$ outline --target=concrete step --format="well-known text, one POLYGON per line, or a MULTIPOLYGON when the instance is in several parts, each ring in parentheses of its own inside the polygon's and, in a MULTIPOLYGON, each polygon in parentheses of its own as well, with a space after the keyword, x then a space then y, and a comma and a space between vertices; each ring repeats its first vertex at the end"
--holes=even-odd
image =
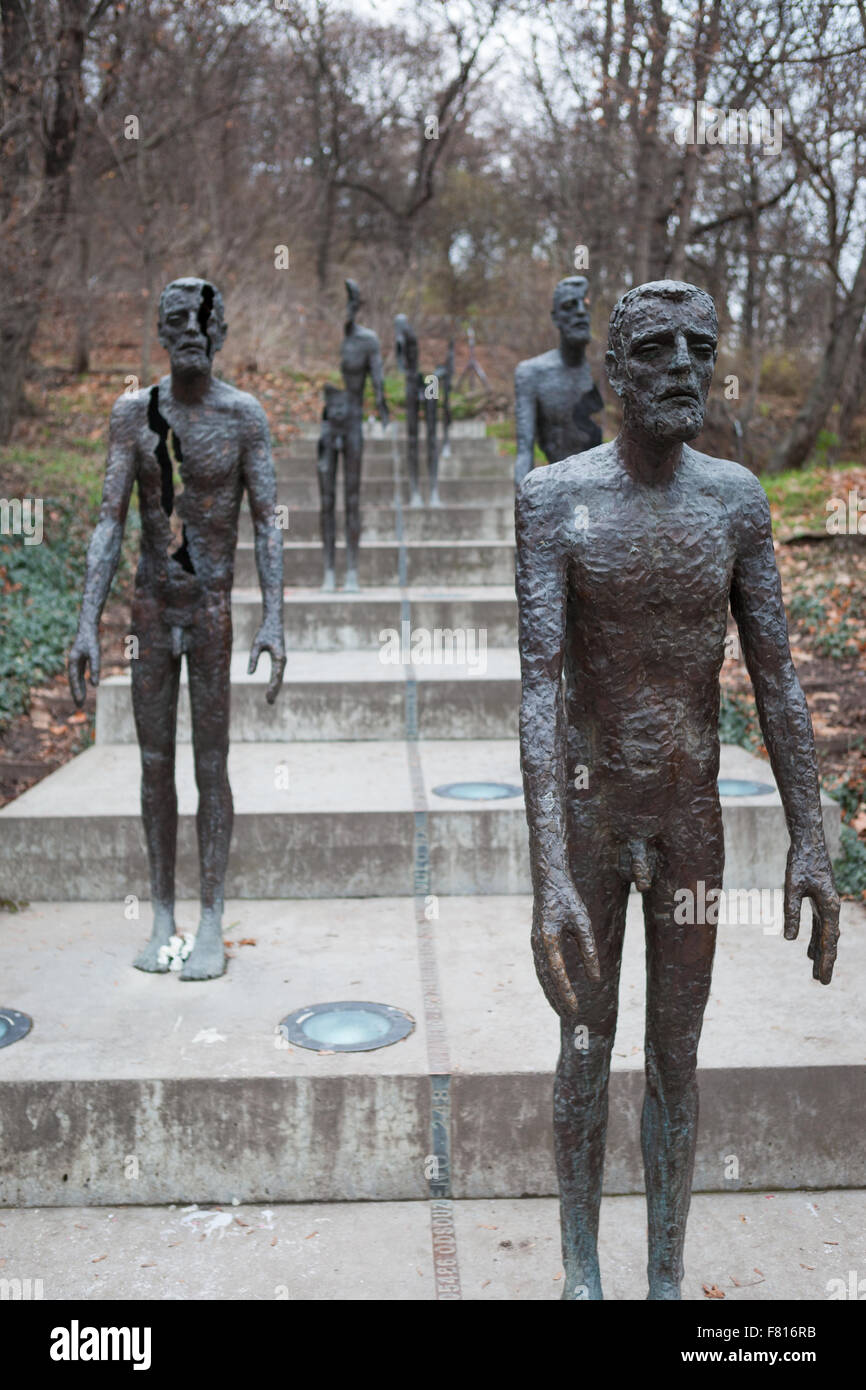
MULTIPOLYGON (((408 542, 465 540, 514 542, 514 510, 512 506, 452 506, 437 508, 405 509, 402 520, 404 535, 408 542)), ((397 514, 393 506, 364 506, 361 515, 362 537, 365 544, 393 541, 397 534, 397 514)), ((285 539, 319 543, 321 535, 320 507, 316 505, 308 507, 290 507, 285 539)), ((245 506, 240 516, 239 541, 249 544, 253 538, 252 525, 248 511, 245 506)), ((342 538, 345 534, 345 516, 341 506, 336 514, 336 534, 342 538)))
MULTIPOLYGON (((514 484, 501 478, 478 478, 444 479, 439 488, 441 501, 444 506, 465 505, 504 507, 514 512, 514 484)), ((299 477, 288 479, 278 477, 277 483, 280 502, 289 506, 316 509, 319 505, 319 488, 315 471, 311 471, 309 477, 299 477)), ((386 478, 370 479, 365 476, 362 481, 361 497, 364 506, 392 506, 394 497, 394 482, 386 478)), ((409 485, 404 482, 400 490, 403 505, 409 510, 409 485)), ((429 496, 426 480, 422 475, 421 491, 425 499, 429 496)))
MULTIPOLYGON (((382 629, 402 630, 402 593, 397 587, 368 587, 359 594, 324 593, 319 589, 286 589, 284 596, 284 625, 288 652, 309 651, 380 650, 382 629)), ((517 620, 516 600, 513 585, 426 589, 412 586, 406 591, 411 629, 433 633, 437 628, 484 634, 488 648, 511 647, 516 642, 517 620)), ((261 621, 262 607, 259 589, 235 587, 232 594, 232 612, 235 647, 249 649, 261 621)))
MULTIPOLYGON (((440 650, 441 663, 408 665, 411 653, 409 629, 399 652, 401 629, 398 614, 389 640, 373 651, 290 652, 281 695, 273 706, 265 702, 265 689, 270 676, 269 658, 262 659, 254 676, 248 674, 248 651, 236 651, 231 659, 231 741, 262 742, 401 739, 406 727, 406 677, 410 669, 417 682, 417 724, 420 738, 445 739, 512 738, 517 734, 520 697, 519 657, 516 650, 487 650, 485 640, 459 631, 454 642, 450 631, 440 650), (392 652, 402 664, 391 661, 392 652)), ((136 743, 129 676, 116 676, 102 680, 97 697, 96 742, 108 744, 136 743)), ((191 734, 186 668, 184 664, 178 714, 178 738, 189 742, 191 734)))
MULTIPOLYGON (((514 581, 515 553, 514 543, 503 541, 430 541, 414 541, 407 545, 407 583, 418 586, 457 585, 504 585, 514 581)), ((359 578, 362 586, 378 586, 399 583, 400 546, 397 541, 366 543, 362 535, 359 553, 359 578)), ((320 542, 288 541, 284 545, 284 581, 294 587, 313 587, 321 582, 323 570, 322 549, 320 542)), ((240 542, 237 547, 235 561, 235 583, 240 587, 251 587, 258 581, 253 544, 240 542)), ((337 545, 337 579, 341 583, 345 572, 345 546, 337 545)))
MULTIPOLYGON (((226 937, 235 943, 226 976, 202 985, 136 972, 129 963, 149 928, 149 912, 127 921, 123 903, 37 903, 4 921, 0 950, 4 1000, 34 1018, 32 1032, 0 1054, 0 1204, 38 1206, 218 1202, 421 1200, 430 1194, 431 1155, 439 1155, 440 1179, 455 1199, 548 1195, 556 1192, 552 1153, 552 1074, 559 1046, 559 1027, 535 980, 529 943, 529 898, 440 899, 429 921, 409 897, 377 901, 227 902, 226 937), (278 1026, 287 1013, 313 1003, 342 999, 375 1000, 410 1012, 416 1029, 397 1045, 365 1053, 318 1053, 286 1044, 278 1026)), ((713 984, 699 1049, 700 1123, 694 1189, 713 1192, 866 1186, 866 1059, 861 1023, 866 937, 863 909, 845 904, 839 965, 831 990, 812 982, 805 935, 795 944, 759 927, 721 926, 713 984)), ((639 1118, 643 1092, 644 954, 640 906, 635 896, 629 906, 612 1077, 606 1191, 641 1192, 639 1118)), ((194 929, 197 905, 179 904, 178 926, 194 929)))
MULTIPOLYGON (((417 834, 426 840, 432 893, 449 895, 529 892, 527 840, 517 741, 429 740, 416 741, 234 743, 228 760, 236 813, 226 892, 240 898, 380 897, 401 894, 412 880, 417 834), (493 801, 457 801, 440 795, 436 788, 467 781, 493 781, 515 788, 515 796, 493 801), (413 793, 409 759, 417 759, 421 791, 413 793), (420 827, 416 814, 427 813, 420 827)), ((139 808, 139 753, 133 744, 96 744, 0 810, 0 877, 6 898, 31 899, 36 885, 43 898, 93 901, 147 896, 148 880, 139 808)), ((726 842, 726 886, 743 889, 780 888, 789 844, 781 802, 776 791, 764 796, 722 799, 726 842)), ((195 827, 196 797, 190 744, 178 747, 178 894, 191 897, 199 890, 195 827)), ((722 747, 722 776, 773 782, 769 766, 733 746, 722 747)), ((840 806, 825 797, 824 823, 832 855, 838 854, 840 806)), ((439 695, 436 678, 416 683, 420 720, 439 695)))
MULTIPOLYGON (((484 478, 506 480, 513 487, 515 456, 490 451, 469 453, 462 451, 439 459, 437 472, 440 480, 454 480, 484 478)), ((285 481, 317 476, 317 454, 315 449, 298 453, 274 453, 274 464, 278 481, 285 481)), ((367 480, 394 481, 394 455, 390 450, 374 452, 365 447, 362 462, 362 486, 367 480)), ((401 449, 397 455, 398 470, 403 480, 408 480, 408 464, 405 449, 401 449)), ((419 452, 419 477, 427 479, 426 455, 423 447, 419 452)), ((342 478, 342 461, 338 467, 338 480, 342 478)))
MULTIPOLYGON (((558 1202, 550 1197, 448 1202, 330 1203, 228 1207, 72 1207, 4 1211, 5 1274, 36 1286, 31 1270, 40 1270, 39 1296, 62 1301, 262 1300, 345 1302, 349 1290, 353 1301, 559 1301, 562 1288, 558 1202)), ((862 1270, 862 1232, 866 1217, 866 1191, 805 1191, 694 1194, 685 1241, 682 1299, 703 1304, 681 1346, 691 1346, 694 1324, 724 1326, 708 1313, 706 1288, 718 1287, 727 1302, 751 1304, 746 1323, 777 1321, 771 1311, 759 1312, 755 1305, 767 1301, 820 1301, 858 1296, 856 1270, 862 1270)), ((605 1300, 634 1301, 646 1299, 646 1211, 643 1196, 607 1196, 602 1201, 599 1246, 605 1300)), ((803 1337, 803 1345, 780 1343, 773 1356, 818 1355, 825 1367, 831 1343, 803 1337)), ((702 1354, 737 1357, 741 1341, 726 1342, 707 1334, 698 1345, 702 1354)), ((815 1322, 814 1308, 796 1322, 815 1322)))

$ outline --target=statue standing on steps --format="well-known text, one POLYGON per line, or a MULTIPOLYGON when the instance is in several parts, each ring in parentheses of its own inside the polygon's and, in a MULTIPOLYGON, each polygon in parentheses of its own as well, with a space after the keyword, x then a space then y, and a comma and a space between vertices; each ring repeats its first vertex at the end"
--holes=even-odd
POLYGON ((76 704, 84 703, 87 665, 92 685, 98 685, 100 662, 98 626, 120 555, 123 532, 132 488, 137 484, 141 523, 141 546, 132 611, 132 699, 142 764, 141 801, 150 872, 153 924, 151 939, 134 963, 141 971, 160 972, 169 969, 164 949, 176 932, 174 915, 177 806, 175 783, 176 716, 182 657, 186 655, 199 805, 196 819, 201 877, 201 915, 195 945, 180 974, 183 980, 210 979, 225 971, 222 923, 225 876, 234 808, 227 773, 232 633, 231 596, 240 504, 246 489, 254 528, 256 561, 263 597, 263 620, 250 651, 249 671, 252 675, 263 652, 271 654, 271 674, 265 697, 273 704, 282 681, 285 664, 282 612, 282 533, 275 525, 276 486, 266 414, 255 398, 212 376, 212 365, 227 332, 221 294, 211 283, 187 277, 168 284, 159 301, 158 337, 169 355, 171 372, 156 385, 119 397, 112 410, 105 486, 99 518, 88 552, 85 585, 77 635, 67 663, 70 686, 76 704))
POLYGON ((395 348, 398 367, 404 372, 406 387, 407 456, 410 487, 410 507, 422 507, 423 501, 419 488, 418 469, 419 442, 418 435, 419 405, 424 405, 427 442, 427 464, 431 506, 441 506, 438 489, 437 396, 426 391, 424 375, 419 370, 419 354, 417 338, 406 316, 398 313, 395 317, 395 348))
POLYGON ((355 320, 361 303, 360 287, 352 280, 346 279, 347 306, 340 362, 345 390, 327 387, 318 449, 318 467, 324 564, 323 591, 335 590, 336 502, 336 477, 339 454, 343 456, 346 537, 346 573, 344 587, 345 592, 359 592, 358 553, 361 527, 360 512, 360 485, 363 448, 363 401, 367 377, 371 377, 380 421, 387 428, 389 416, 384 394, 384 379, 380 345, 377 335, 370 329, 357 325, 355 320))
POLYGON ((790 653, 767 499, 758 479, 737 463, 707 457, 687 446, 700 432, 717 350, 717 317, 711 296, 690 284, 662 281, 638 286, 618 301, 610 320, 608 376, 623 405, 623 427, 616 440, 527 475, 517 495, 517 585, 522 683, 520 734, 534 896, 532 944, 541 987, 561 1020, 561 1049, 554 1090, 554 1136, 560 1191, 566 1299, 601 1299, 597 1237, 604 1157, 609 1070, 616 1023, 619 974, 630 881, 643 895, 647 956, 646 1091, 641 1127, 648 1210, 650 1300, 678 1300, 699 1113, 695 1058, 711 977, 724 853, 719 793, 719 681, 730 601, 755 691, 759 717, 791 835, 784 894, 785 938, 796 939, 803 897, 811 898, 813 977, 829 985, 836 955, 840 909, 825 841, 811 721, 790 653), (710 906, 693 925, 681 925, 683 893, 710 906))
POLYGON ((532 468, 536 439, 550 464, 599 445, 602 440, 601 429, 591 416, 603 408, 603 402, 584 355, 590 337, 588 281, 583 276, 572 276, 560 281, 555 288, 551 316, 560 333, 560 347, 519 363, 515 372, 515 402, 517 445, 515 480, 518 485, 532 468))
POLYGON ((439 396, 442 403, 443 430, 440 457, 445 458, 450 457, 450 447, 449 436, 452 419, 450 404, 450 398, 454 375, 455 357, 455 343, 453 337, 449 342, 445 362, 437 367, 435 372, 438 382, 439 396))

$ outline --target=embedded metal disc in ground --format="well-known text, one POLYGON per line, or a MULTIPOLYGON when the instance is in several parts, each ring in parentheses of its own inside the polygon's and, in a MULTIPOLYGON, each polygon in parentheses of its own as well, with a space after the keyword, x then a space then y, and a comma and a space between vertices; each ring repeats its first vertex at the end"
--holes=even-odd
POLYGON ((522 795, 522 788, 512 784, 493 782, 474 781, 470 782, 456 782, 433 787, 433 794, 442 797, 465 800, 491 800, 517 797, 522 795))
POLYGON ((280 1032, 288 1042, 316 1051, 363 1052, 388 1046, 405 1038, 414 1030, 415 1020, 406 1012, 393 1006, 365 1001, 340 1001, 313 1005, 294 1011, 280 1023, 280 1032))
POLYGON ((24 1037, 30 1030, 32 1026, 32 1019, 27 1015, 14 1009, 0 1009, 0 1048, 8 1046, 24 1037))
POLYGON ((737 797, 770 795, 775 793, 775 787, 769 784, 743 779, 735 779, 719 778, 718 783, 719 795, 723 797, 737 797))

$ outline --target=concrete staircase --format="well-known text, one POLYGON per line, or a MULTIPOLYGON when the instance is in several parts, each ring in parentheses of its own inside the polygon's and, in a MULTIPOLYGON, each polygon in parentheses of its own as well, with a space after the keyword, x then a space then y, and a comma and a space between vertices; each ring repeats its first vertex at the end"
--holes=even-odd
MULTIPOLYGON (((551 1082, 559 1031, 533 976, 528 940, 531 906, 516 724, 520 689, 513 576, 513 463, 489 440, 454 433, 451 457, 442 463, 442 508, 411 511, 386 438, 366 446, 360 595, 322 594, 314 440, 278 454, 279 498, 290 507, 285 555, 288 672, 276 706, 264 703, 269 661, 250 679, 245 657, 260 614, 248 518, 241 527, 235 589, 231 772, 236 819, 227 887, 226 937, 236 943, 227 976, 201 985, 135 972, 130 962, 149 929, 146 862, 139 818, 139 767, 126 677, 107 679, 99 688, 95 745, 0 812, 0 895, 32 902, 0 931, 0 1003, 33 1014, 32 1034, 0 1055, 0 1203, 44 1206, 119 1203, 384 1200, 507 1197, 555 1192, 551 1150, 551 1082), (408 1009, 417 1022, 409 1039, 378 1052, 330 1055, 284 1046, 279 1020, 303 1004, 343 998, 371 999, 408 1009), (388 646, 437 631, 474 636, 456 660, 421 665, 385 659, 388 646), (467 780, 503 782, 512 793, 497 801, 450 801, 441 789, 467 780)), ((855 987, 863 950, 857 932, 848 932, 832 990, 812 984, 803 941, 791 946, 767 922, 721 929, 715 985, 701 1049, 702 1123, 696 1178, 697 1189, 866 1185, 862 1113, 866 1087, 855 987)), ((641 1190, 638 1120, 642 1087, 642 951, 639 900, 631 898, 613 1083, 608 1190, 641 1190)), ((772 794, 724 800, 729 888, 780 888, 788 846, 779 797, 772 794)), ((180 713, 178 895, 196 897, 195 798, 185 689, 180 713)), ((768 765, 727 747, 721 775, 773 783, 768 765)), ((838 845, 838 808, 828 801, 824 815, 832 845, 838 845)), ((196 902, 180 903, 179 926, 194 930, 196 902)))

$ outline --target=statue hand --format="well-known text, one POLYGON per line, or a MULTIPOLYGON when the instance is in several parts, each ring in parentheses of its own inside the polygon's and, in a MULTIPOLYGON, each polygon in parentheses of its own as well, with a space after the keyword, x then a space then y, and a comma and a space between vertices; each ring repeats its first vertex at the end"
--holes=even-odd
POLYGON ((90 682, 94 687, 99 685, 100 663, 100 653, 98 633, 95 626, 80 626, 68 658, 68 679, 71 693, 76 706, 80 707, 84 704, 86 696, 85 675, 88 663, 90 667, 90 682))
POLYGON ((260 655, 266 651, 271 655, 271 674, 266 693, 266 701, 273 705, 282 681, 286 663, 286 657, 282 629, 275 624, 264 623, 260 628, 251 647, 248 669, 248 674, 252 675, 256 669, 260 655))
POLYGON ((801 904, 804 897, 808 897, 812 904, 812 932, 807 954, 813 965, 813 978, 826 985, 831 982, 839 936, 840 900, 835 888, 829 858, 823 845, 816 851, 812 847, 792 845, 788 854, 785 883, 784 904, 784 935, 787 940, 796 940, 799 933, 801 904))
POLYGON ((578 1014, 578 1002, 567 973, 563 956, 563 940, 566 933, 572 936, 577 943, 586 973, 591 980, 600 981, 600 970, 594 934, 588 913, 568 873, 561 870, 548 870, 540 892, 536 894, 533 913, 532 946, 538 977, 549 1003, 561 1015, 565 1013, 578 1014))

